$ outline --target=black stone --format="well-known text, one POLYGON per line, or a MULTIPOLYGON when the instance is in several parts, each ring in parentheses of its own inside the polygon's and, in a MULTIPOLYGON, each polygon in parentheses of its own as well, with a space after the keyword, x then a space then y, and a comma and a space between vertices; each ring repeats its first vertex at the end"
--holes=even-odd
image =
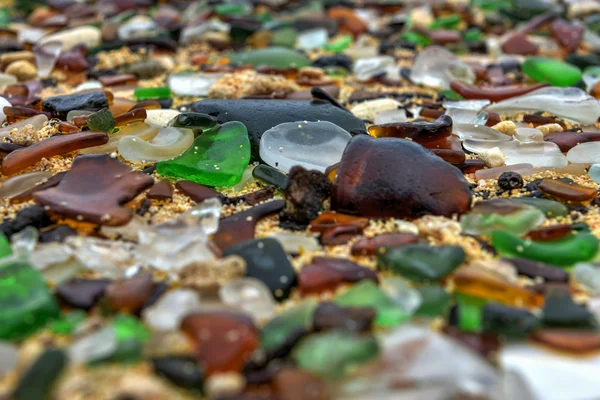
POLYGON ((56 294, 59 299, 66 304, 72 307, 80 309, 88 310, 95 306, 104 294, 106 287, 113 281, 106 279, 98 279, 94 280, 90 279, 75 279, 57 286, 56 294))
POLYGON ((173 98, 167 98, 165 99, 157 99, 158 103, 161 105, 162 109, 170 109, 172 106, 173 102, 173 98))
POLYGON ((548 282, 568 282, 569 278, 569 274, 561 269, 547 264, 523 258, 504 258, 503 260, 513 265, 515 268, 518 274, 532 278, 541 278, 548 282))
POLYGON ((76 110, 98 111, 109 106, 108 99, 103 91, 95 91, 97 92, 79 93, 50 97, 44 100, 42 104, 45 111, 49 111, 66 120, 66 117, 69 111, 76 110))
POLYGON ((143 309, 153 306, 160 298, 163 294, 167 292, 169 285, 164 282, 158 282, 154 284, 152 291, 140 311, 140 314, 143 309))
POLYGON ((197 360, 193 357, 181 356, 165 356, 167 357, 155 358, 152 361, 153 367, 156 374, 164 377, 177 386, 189 389, 193 389, 202 390, 204 379, 204 375, 198 364, 197 360))
POLYGON ((336 54, 329 56, 324 56, 320 57, 313 62, 313 66, 321 68, 332 67, 341 67, 351 72, 353 63, 351 58, 344 54, 336 54))
POLYGON ((546 326, 559 327, 582 326, 590 326, 594 325, 594 319, 593 314, 589 311, 585 305, 575 303, 571 295, 568 291, 559 289, 552 289, 545 295, 545 302, 542 310, 543 316, 543 322, 546 326))
POLYGON ((32 365, 25 373, 20 380, 10 398, 13 400, 40 400, 53 398, 50 393, 53 384, 61 374, 68 362, 68 358, 64 351, 56 348, 50 348, 45 351, 32 365))
POLYGON ((194 103, 192 111, 212 115, 220 124, 231 121, 240 121, 246 126, 250 140, 252 157, 256 160, 260 160, 259 151, 260 138, 266 131, 281 123, 300 121, 329 121, 339 126, 349 132, 356 129, 365 129, 364 123, 348 111, 343 110, 328 102, 316 101, 250 99, 246 100, 205 100, 194 103))
POLYGON ((0 224, 0 231, 6 235, 9 239, 14 234, 19 232, 28 226, 31 226, 39 230, 52 224, 50 217, 42 207, 35 205, 26 208, 18 212, 15 218, 0 224))
POLYGON ((205 114, 201 113, 189 112, 185 112, 187 113, 182 113, 175 117, 172 126, 176 127, 192 129, 196 129, 211 128, 218 124, 217 120, 212 116, 205 114))
POLYGON ((521 175, 515 172, 503 172, 498 179, 498 184, 501 189, 508 190, 517 189, 523 187, 524 182, 521 175))
POLYGON ((289 183, 284 192, 286 202, 286 206, 280 217, 281 226, 304 226, 317 217, 322 208, 322 202, 332 194, 332 183, 324 174, 318 171, 309 171, 300 166, 293 166, 289 172, 289 183))
POLYGON ((519 338, 527 336, 527 334, 539 326, 539 320, 535 315, 524 309, 510 307, 497 303, 488 303, 484 306, 482 318, 482 324, 483 332, 488 333, 493 333, 510 338, 519 338))
POLYGON ((261 164, 253 169, 252 174, 254 178, 268 184, 275 186, 283 191, 287 187, 289 182, 289 178, 283 173, 277 169, 267 165, 261 164))
POLYGON ((581 69, 585 69, 591 66, 600 66, 600 55, 592 54, 583 55, 579 54, 571 54, 566 57, 565 61, 578 67, 581 69))
POLYGON ((370 307, 341 307, 334 303, 330 302, 322 302, 317 307, 313 316, 313 326, 316 331, 322 331, 338 329, 342 329, 355 332, 367 332, 371 329, 372 323, 376 315, 376 311, 370 307))
POLYGON ((267 238, 263 239, 250 240, 231 246, 224 251, 224 256, 233 255, 238 255, 245 259, 247 264, 246 275, 261 280, 271 290, 277 300, 282 300, 288 297, 292 287, 296 285, 296 273, 279 242, 274 239, 267 238))
POLYGON ((62 242, 68 237, 73 236, 77 236, 77 232, 68 225, 60 225, 46 231, 40 232, 39 238, 39 242, 42 243, 58 242, 62 242))

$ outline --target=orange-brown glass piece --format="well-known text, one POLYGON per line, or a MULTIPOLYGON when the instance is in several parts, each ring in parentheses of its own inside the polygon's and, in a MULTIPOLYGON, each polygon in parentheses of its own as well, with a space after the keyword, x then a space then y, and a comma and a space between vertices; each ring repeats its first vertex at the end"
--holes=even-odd
POLYGON ((575 184, 569 184, 558 180, 548 179, 544 179, 538 186, 542 192, 561 199, 575 201, 584 201, 593 199, 598 193, 596 189, 592 187, 588 187, 575 184))
POLYGON ((366 279, 378 282, 378 277, 374 270, 358 265, 347 259, 331 257, 314 257, 311 264, 303 266, 298 275, 298 286, 300 291, 303 295, 316 294, 334 290, 340 285, 344 283, 354 283, 366 279))
POLYGON ((530 85, 515 85, 495 87, 478 87, 473 85, 469 85, 459 81, 453 81, 451 84, 451 88, 466 99, 470 100, 475 99, 486 99, 495 102, 526 94, 532 91, 550 85, 547 83, 541 83, 530 85))
POLYGON ((531 240, 536 241, 549 241, 558 239, 567 235, 572 232, 572 225, 568 224, 558 224, 549 226, 537 228, 527 233, 527 235, 531 240))
POLYGON ((572 330, 564 328, 566 329, 543 329, 535 331, 530 337, 535 341, 550 346, 559 350, 576 353, 583 353, 593 351, 600 349, 600 333, 595 331, 577 330, 572 330))
POLYGON ((384 137, 409 138, 421 144, 433 142, 437 142, 448 137, 452 134, 452 119, 446 115, 442 115, 434 121, 419 121, 392 123, 380 125, 374 125, 368 128, 369 133, 373 136, 379 138, 384 137))
POLYGON ((129 278, 124 278, 113 282, 105 289, 105 296, 112 309, 124 312, 133 313, 139 311, 145 304, 152 292, 154 285, 153 279, 151 273, 141 273, 129 278))
POLYGON ((381 234, 371 238, 365 238, 361 239, 352 246, 351 250, 351 254, 355 256, 374 256, 379 249, 385 247, 397 247, 413 243, 417 243, 419 240, 418 236, 411 233, 390 233, 388 234, 381 234))
POLYGON ((368 224, 368 219, 366 218, 358 217, 346 214, 331 212, 327 211, 322 213, 315 219, 311 222, 309 228, 311 232, 317 232, 322 233, 330 229, 343 224, 351 224, 362 228, 363 230, 368 224))
POLYGON ((147 118, 147 113, 146 109, 142 108, 137 108, 115 117, 115 125, 118 126, 130 125, 130 124, 142 122, 147 118))
POLYGON ((133 85, 137 83, 137 79, 135 75, 129 74, 120 74, 122 75, 106 76, 100 77, 99 80, 102 85, 106 87, 116 86, 129 85, 133 85))
POLYGON ((48 138, 28 147, 14 151, 7 155, 2 162, 2 173, 5 175, 12 175, 34 164, 43 158, 47 158, 85 148, 102 145, 108 143, 108 135, 103 132, 86 131, 75 133, 68 135, 61 135, 48 138))
POLYGON ((145 100, 137 103, 133 106, 127 111, 132 111, 136 109, 144 109, 148 110, 155 109, 161 109, 162 107, 158 101, 154 100, 145 100))
POLYGON ((438 141, 422 143, 422 145, 430 150, 435 154, 449 163, 458 166, 463 164, 466 160, 466 155, 463 150, 459 139, 455 134, 438 141))

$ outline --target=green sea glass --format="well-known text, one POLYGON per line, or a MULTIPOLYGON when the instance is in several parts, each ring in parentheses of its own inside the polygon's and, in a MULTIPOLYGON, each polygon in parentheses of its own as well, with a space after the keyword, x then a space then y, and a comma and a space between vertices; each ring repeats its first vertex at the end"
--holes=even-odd
POLYGON ((529 197, 522 197, 510 199, 510 201, 529 205, 534 207, 538 209, 544 213, 547 218, 553 218, 567 216, 569 212, 567 207, 561 203, 553 200, 529 197))
POLYGON ((331 51, 338 53, 341 52, 349 46, 352 42, 352 36, 348 35, 345 35, 331 42, 327 43, 323 46, 324 50, 331 51))
POLYGON ((459 14, 452 14, 450 15, 441 17, 432 22, 429 27, 431 29, 455 29, 459 25, 462 20, 459 14))
POLYGON ((232 121, 210 130, 206 131, 196 138, 192 146, 180 156, 172 160, 162 161, 157 164, 157 171, 160 175, 184 179, 208 186, 232 186, 240 182, 244 171, 250 160, 250 143, 246 127, 240 122, 232 121))
POLYGON ((406 321, 410 316, 403 310, 375 283, 369 280, 363 280, 348 290, 336 296, 335 301, 338 305, 346 307, 371 307, 375 309, 377 313, 374 322, 375 325, 381 327, 389 327, 396 326, 406 321))
POLYGON ((4 233, 0 233, 0 259, 8 256, 12 254, 12 248, 10 242, 4 233))
POLYGON ((458 306, 459 314, 458 325, 461 330, 467 332, 477 332, 481 331, 482 325, 483 308, 487 300, 459 293, 456 293, 456 299, 458 306))
POLYGON ((70 312, 63 315, 58 319, 51 323, 50 328, 53 332, 59 335, 68 335, 72 334, 79 325, 86 319, 87 313, 81 310, 77 310, 70 312))
POLYGON ((557 266, 566 267, 579 262, 589 261, 595 257, 599 248, 598 240, 594 235, 587 233, 572 234, 556 240, 543 242, 533 242, 530 240, 523 239, 516 235, 506 231, 496 231, 492 233, 492 244, 501 254, 506 256, 521 257, 543 262, 557 266))
POLYGON ((231 63, 238 64, 248 64, 255 67, 260 66, 266 66, 276 68, 288 68, 292 67, 301 68, 311 65, 310 60, 305 56, 293 50, 283 47, 270 47, 263 49, 251 50, 238 53, 234 53, 227 55, 231 63))
POLYGON ((463 248, 459 246, 431 246, 419 244, 410 244, 395 248, 387 248, 385 252, 378 252, 377 256, 380 268, 388 269, 410 280, 418 282, 424 282, 435 281, 449 274, 455 269, 464 261, 465 255, 463 248))
POLYGON ((24 338, 45 326, 48 322, 59 316, 59 308, 54 297, 48 288, 41 274, 24 261, 12 257, 8 259, 5 258, 0 266, 0 314, 0 339, 7 340, 18 340, 24 338))
POLYGON ((555 86, 571 86, 582 79, 582 72, 578 67, 559 60, 542 57, 529 57, 521 66, 522 71, 529 77, 538 82, 548 82, 555 86))
POLYGON ((148 100, 153 99, 165 99, 171 97, 171 90, 167 87, 156 87, 152 88, 135 88, 134 95, 138 101, 148 100))
POLYGON ((276 348, 282 344, 294 331, 301 330, 311 330, 314 312, 317 306, 317 302, 313 300, 309 300, 304 302, 297 306, 281 313, 267 323, 263 328, 260 335, 260 340, 263 348, 268 351, 276 348))
POLYGON ((111 111, 105 108, 92 114, 88 116, 87 121, 87 125, 90 131, 99 131, 109 133, 111 133, 115 126, 115 119, 111 111))
POLYGON ((303 340, 293 350, 292 357, 299 367, 308 371, 318 376, 328 378, 338 378, 342 377, 350 370, 354 367, 370 360, 377 356, 379 352, 379 346, 375 338, 371 335, 356 335, 349 332, 337 331, 333 331, 325 333, 314 334, 303 340))
POLYGON ((436 317, 445 313, 449 309, 451 296, 445 289, 437 285, 424 285, 416 288, 421 298, 421 304, 415 313, 416 316, 431 317, 436 317))
POLYGON ((478 212, 475 207, 472 212, 463 215, 460 219, 461 227, 464 233, 473 235, 488 234, 496 230, 505 230, 520 235, 534 229, 542 223, 545 218, 543 212, 536 208, 531 206, 523 205, 522 208, 506 214, 493 213, 493 210, 485 210, 489 212, 478 212))

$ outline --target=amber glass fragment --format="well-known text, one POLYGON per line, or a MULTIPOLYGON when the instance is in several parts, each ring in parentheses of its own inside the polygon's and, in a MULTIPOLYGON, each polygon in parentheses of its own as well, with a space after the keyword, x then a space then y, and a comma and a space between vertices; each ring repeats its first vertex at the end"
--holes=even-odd
POLYGON ((181 324, 181 330, 194 342, 198 359, 207 375, 223 372, 232 372, 240 370, 254 351, 259 347, 258 332, 251 319, 247 315, 216 311, 191 314, 184 318, 181 324))
POLYGON ((145 100, 138 103, 131 107, 132 108, 127 111, 132 111, 136 109, 144 109, 148 110, 155 109, 161 109, 162 107, 158 101, 154 100, 145 100))
POLYGON ((148 273, 141 273, 130 278, 121 279, 111 283, 105 290, 105 295, 110 306, 115 310, 131 313, 139 311, 144 305, 151 294, 154 286, 152 275, 148 273))
POLYGON ((556 133, 551 133, 545 136, 544 140, 557 144, 561 151, 565 153, 578 144, 583 143, 589 142, 600 141, 600 133, 592 132, 587 133, 585 132, 580 133, 572 132, 558 132, 556 133))
POLYGON ((340 213, 331 212, 327 211, 322 213, 315 219, 310 223, 310 231, 322 233, 329 229, 330 229, 342 224, 351 224, 362 228, 363 230, 368 224, 368 219, 340 213))
POLYGON ((343 7, 333 7, 328 10, 328 15, 331 19, 336 20, 340 24, 339 28, 341 33, 349 33, 356 37, 367 32, 368 28, 365 22, 356 15, 352 9, 343 7))
POLYGON ((467 160, 462 164, 458 166, 463 174, 467 174, 474 173, 478 170, 485 168, 485 163, 483 160, 475 159, 470 159, 472 160, 467 160))
POLYGON ((70 218, 110 226, 118 226, 126 224, 132 217, 132 212, 127 208, 120 206, 130 201, 154 183, 153 178, 146 174, 134 171, 129 167, 108 155, 84 155, 76 157, 71 168, 67 173, 58 186, 34 194, 35 201, 42 206, 48 206, 51 212, 70 218))
POLYGON ((412 243, 416 243, 419 241, 418 236, 411 233, 390 233, 388 234, 381 234, 371 238, 365 238, 361 239, 352 246, 351 250, 351 254, 357 256, 370 256, 375 255, 378 250, 383 247, 397 247, 412 243))
POLYGON ((67 122, 63 121, 58 121, 57 126, 58 129, 61 133, 66 134, 70 134, 80 132, 80 128, 77 126, 67 122))
POLYGON ((125 113, 131 109, 136 103, 132 100, 121 98, 114 98, 113 102, 112 103, 109 107, 109 109, 112 113, 114 115, 120 115, 125 113))
POLYGON ((458 292, 477 297, 499 302, 506 305, 511 306, 540 307, 544 301, 544 297, 540 294, 521 286, 516 282, 510 282, 492 273, 477 267, 468 266, 458 269, 452 276, 455 289, 458 292))
POLYGON ((321 243, 324 245, 330 245, 332 246, 345 244, 354 237, 362 233, 362 228, 358 226, 350 224, 342 224, 328 229, 322 233, 321 238, 321 243))
POLYGON ((199 203, 209 198, 215 197, 224 198, 221 194, 213 189, 206 186, 189 181, 178 181, 175 186, 177 190, 181 192, 191 198, 195 202, 199 203))
POLYGON ((172 199, 173 187, 169 181, 165 179, 161 181, 154 184, 147 194, 147 198, 157 200, 168 200, 172 199))
POLYGON ((545 193, 561 199, 575 201, 584 201, 593 199, 598 193, 596 189, 592 187, 588 187, 575 184, 569 184, 558 180, 548 179, 544 179, 538 186, 541 191, 545 193))
POLYGON ((547 345, 559 350, 576 353, 583 353, 593 351, 600 349, 600 333, 593 331, 561 329, 542 329, 534 332, 530 337, 535 341, 547 345))
POLYGON ((463 150, 460 140, 455 134, 440 140, 439 141, 423 143, 422 145, 430 150, 435 154, 449 163, 458 166, 463 164, 466 160, 466 155, 463 150))
POLYGON ((134 75, 130 74, 120 74, 122 75, 104 76, 100 77, 99 80, 102 85, 106 87, 117 86, 130 85, 134 85, 137 83, 137 79, 134 75))
POLYGON ((10 107, 6 106, 8 107, 4 107, 4 112, 7 118, 7 122, 10 124, 18 122, 25 119, 30 118, 36 115, 45 114, 49 119, 53 118, 51 114, 38 111, 33 109, 20 106, 10 107))
POLYGON ((22 149, 12 152, 3 159, 2 164, 2 173, 5 175, 12 175, 34 164, 43 158, 48 158, 84 148, 102 145, 108 143, 108 135, 103 132, 86 131, 67 135, 54 136, 22 149))
POLYGON ((147 117, 147 113, 146 109, 142 108, 137 108, 115 117, 115 125, 118 126, 129 125, 134 123, 143 122, 147 117))
POLYGON ((451 84, 451 88, 466 99, 470 100, 475 99, 486 99, 494 102, 498 102, 513 97, 520 96, 543 87, 549 86, 549 83, 541 83, 530 85, 515 85, 495 87, 478 87, 473 85, 469 85, 459 81, 453 81, 451 84))
POLYGON ((561 238, 571 233, 572 231, 572 225, 568 224, 558 224, 549 226, 537 228, 527 233, 527 235, 531 240, 536 241, 549 241, 561 238))
POLYGON ((383 137, 409 138, 416 142, 423 144, 433 142, 438 142, 452 134, 452 119, 446 115, 442 115, 434 121, 418 121, 394 123, 379 125, 374 125, 368 128, 369 133, 373 136, 378 138, 383 137))

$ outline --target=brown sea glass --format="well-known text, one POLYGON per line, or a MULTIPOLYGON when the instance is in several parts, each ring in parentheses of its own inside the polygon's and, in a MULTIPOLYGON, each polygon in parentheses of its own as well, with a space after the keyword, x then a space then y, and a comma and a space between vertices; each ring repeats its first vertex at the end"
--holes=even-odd
POLYGON ((287 366, 278 371, 273 380, 273 386, 278 400, 331 400, 332 397, 326 384, 315 376, 298 368, 287 366))
POLYGON ((499 302, 506 305, 511 306, 540 307, 544 301, 544 297, 540 294, 521 286, 516 282, 510 282, 491 272, 488 272, 478 267, 468 266, 459 269, 452 275, 455 291, 469 295, 499 302))
POLYGON ((449 44, 457 43, 462 41, 461 33, 459 31, 451 30, 446 30, 441 29, 437 30, 428 31, 427 35, 431 40, 433 44, 439 45, 443 46, 449 44))
POLYGON ((137 108, 120 115, 115 116, 115 125, 118 126, 130 125, 130 124, 142 122, 147 118, 147 113, 146 109, 142 108, 137 108))
POLYGON ((421 144, 432 142, 437 142, 452 135, 452 119, 446 115, 442 115, 434 121, 421 121, 403 122, 378 125, 374 125, 368 128, 369 133, 373 136, 379 138, 385 137, 404 138, 409 138, 421 144))
POLYGON ((470 100, 475 99, 486 99, 493 102, 497 102, 514 97, 523 95, 543 87, 549 86, 549 83, 541 83, 529 85, 514 85, 495 87, 478 87, 473 85, 469 85, 459 81, 453 81, 451 84, 451 88, 466 99, 470 100))
POLYGON ((486 357, 497 353, 501 346, 501 342, 498 336, 494 334, 488 333, 467 332, 459 330, 457 327, 451 326, 446 326, 442 329, 444 333, 453 339, 465 345, 476 352, 486 357))
POLYGON ((144 109, 148 110, 155 109, 161 109, 162 107, 158 101, 154 100, 146 100, 135 104, 135 105, 131 107, 132 108, 127 111, 132 111, 136 109, 144 109))
POLYGON ((569 184, 558 180, 548 179, 544 179, 538 186, 541 191, 545 193, 560 199, 575 201, 584 201, 593 199, 598 193, 595 188, 574 184, 569 184))
POLYGON ((550 25, 550 34, 565 51, 568 54, 577 50, 584 36, 584 29, 583 25, 577 22, 571 22, 561 19, 557 19, 550 25))
POLYGON ((367 32, 368 28, 366 23, 356 15, 352 9, 343 7, 333 7, 328 10, 328 16, 332 19, 338 21, 340 31, 344 33, 349 33, 356 37, 367 32))
POLYGON ((129 74, 119 74, 121 75, 104 76, 99 78, 100 83, 105 87, 117 86, 130 85, 134 85, 137 83, 137 79, 135 75, 129 74))
POLYGON ((112 157, 104 154, 100 155, 86 155, 78 156, 74 161, 71 168, 57 186, 34 194, 34 199, 38 204, 48 207, 49 211, 66 217, 108 226, 120 226, 126 224, 132 217, 132 212, 127 208, 120 206, 131 200, 154 183, 153 178, 146 174, 134 171, 129 167, 112 157))
POLYGON ((378 282, 378 278, 375 271, 365 267, 358 265, 347 259, 330 257, 314 257, 311 264, 303 266, 298 275, 298 285, 299 289, 303 295, 316 294, 328 291, 333 291, 340 285, 344 283, 354 283, 366 279, 378 282))
POLYGON ((186 316, 181 323, 181 329, 194 343, 198 360, 203 366, 204 372, 209 376, 216 373, 239 371, 254 351, 259 347, 258 332, 251 319, 243 314, 216 311, 196 313, 186 316))
POLYGON ((213 189, 203 185, 198 184, 194 182, 185 180, 183 181, 178 181, 175 186, 177 190, 189 197, 198 204, 208 198, 216 197, 223 198, 223 195, 213 189))
POLYGON ((59 131, 64 134, 69 134, 76 133, 81 131, 79 127, 70 123, 63 121, 58 121, 56 125, 59 131))
POLYGON ((133 313, 139 311, 144 305, 153 291, 154 284, 152 275, 148 273, 141 273, 132 277, 118 280, 111 283, 105 290, 105 295, 109 305, 115 310, 123 312, 133 313))
POLYGON ((2 162, 2 173, 5 175, 12 175, 34 164, 44 158, 48 158, 84 148, 102 145, 108 143, 108 135, 103 132, 86 131, 67 135, 61 135, 48 138, 28 147, 15 151, 6 156, 2 162))
POLYGON ((483 160, 475 159, 470 159, 472 160, 467 160, 462 164, 458 166, 461 171, 463 174, 467 174, 474 173, 479 170, 485 168, 485 163, 483 160))
POLYGON ((45 114, 49 119, 53 118, 51 114, 42 112, 29 108, 21 106, 8 107, 4 107, 4 112, 6 116, 6 121, 10 124, 18 122, 22 120, 27 119, 40 114, 45 114))
POLYGON ((565 153, 578 144, 583 143, 598 141, 600 141, 600 133, 591 132, 587 133, 583 132, 582 133, 568 132, 560 132, 556 133, 550 133, 544 137, 544 141, 548 141, 557 144, 561 151, 565 153))
POLYGON ((530 337, 535 341, 547 345, 559 350, 576 353, 583 353, 593 351, 600 349, 600 333, 593 331, 562 329, 542 329, 534 332, 530 337))
POLYGON ((507 40, 505 40, 501 47, 503 52, 507 54, 521 55, 524 56, 536 55, 538 52, 538 46, 527 38, 527 36, 521 33, 515 33, 510 36, 507 40))
POLYGON ((130 109, 136 105, 136 103, 132 100, 121 98, 114 98, 113 102, 112 103, 109 107, 109 109, 112 113, 114 115, 120 115, 125 113, 130 110, 130 109))
POLYGON ((557 224, 544 227, 537 228, 528 232, 527 237, 534 241, 549 241, 558 239, 567 235, 572 232, 572 225, 568 224, 557 224))
POLYGON ((373 217, 417 218, 428 214, 450 216, 467 212, 471 203, 471 192, 467 182, 459 170, 428 151, 418 144, 411 141, 392 138, 375 139, 365 135, 360 135, 352 138, 345 149, 334 185, 331 201, 331 209, 343 213, 373 217))
POLYGON ((152 187, 148 192, 146 196, 147 198, 157 200, 171 200, 173 192, 173 187, 169 181, 165 179, 153 185, 152 187))
POLYGON ((350 224, 343 224, 330 228, 323 232, 320 239, 322 244, 328 246, 332 246, 341 245, 346 243, 356 236, 362 234, 362 228, 358 226, 350 224))
POLYGON ((379 249, 385 247, 398 247, 404 245, 419 242, 419 237, 411 233, 390 233, 388 234, 382 234, 369 238, 365 238, 361 239, 352 246, 351 250, 351 254, 355 256, 374 256, 379 249))
POLYGON ((447 162, 457 166, 462 165, 466 160, 466 155, 462 148, 460 140, 455 134, 440 140, 439 141, 423 143, 422 145, 447 162))
POLYGON ((213 237, 213 241, 219 248, 223 250, 230 246, 244 241, 253 239, 255 234, 255 228, 258 222, 263 218, 279 212, 285 207, 285 200, 276 200, 260 204, 248 210, 234 214, 226 218, 222 219, 219 223, 219 228, 213 237))
POLYGON ((89 67, 89 64, 86 57, 87 53, 87 48, 83 45, 79 46, 75 46, 67 51, 61 53, 57 60, 55 68, 67 72, 75 73, 79 73, 87 71, 89 67))
POLYGON ((315 219, 311 222, 309 228, 311 232, 317 232, 322 233, 337 226, 351 224, 363 229, 367 226, 369 222, 367 218, 358 217, 351 215, 326 211, 322 213, 315 219))

